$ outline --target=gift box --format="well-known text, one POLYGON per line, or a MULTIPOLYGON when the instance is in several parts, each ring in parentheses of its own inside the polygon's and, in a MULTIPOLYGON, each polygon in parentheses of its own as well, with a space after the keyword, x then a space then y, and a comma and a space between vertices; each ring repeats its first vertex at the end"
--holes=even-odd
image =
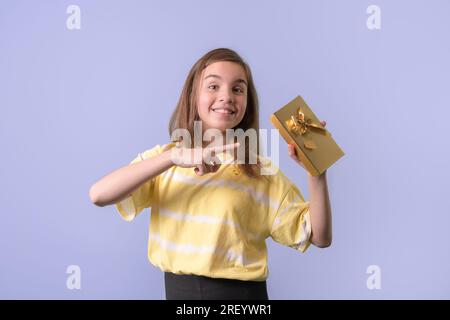
POLYGON ((291 143, 295 145, 298 157, 306 169, 313 177, 321 174, 345 154, 334 140, 329 132, 321 125, 319 120, 302 98, 298 96, 280 109, 272 114, 270 118, 271 123, 278 129, 281 135, 287 143, 291 143))

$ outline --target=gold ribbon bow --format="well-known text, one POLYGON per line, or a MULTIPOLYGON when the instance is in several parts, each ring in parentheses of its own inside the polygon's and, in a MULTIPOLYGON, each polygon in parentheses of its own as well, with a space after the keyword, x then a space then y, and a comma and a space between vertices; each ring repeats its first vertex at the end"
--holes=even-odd
MULTIPOLYGON (((311 119, 307 118, 299 107, 295 115, 291 115, 290 119, 286 121, 289 131, 296 135, 300 134, 301 135, 305 135, 311 129, 316 129, 320 130, 324 133, 326 132, 324 128, 320 125, 313 122, 311 119)), ((312 150, 317 148, 317 147, 313 140, 305 136, 304 140, 304 144, 305 148, 312 150)))

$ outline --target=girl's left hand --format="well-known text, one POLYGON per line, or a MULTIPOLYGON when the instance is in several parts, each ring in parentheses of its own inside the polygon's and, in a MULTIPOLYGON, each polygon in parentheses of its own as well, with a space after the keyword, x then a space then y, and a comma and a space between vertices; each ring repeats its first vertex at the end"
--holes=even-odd
MULTIPOLYGON (((290 143, 288 145, 288 152, 289 156, 306 170, 306 169, 303 164, 298 157, 297 154, 294 144, 290 143)), ((325 128, 326 124, 326 121, 322 121, 320 122, 325 128)))

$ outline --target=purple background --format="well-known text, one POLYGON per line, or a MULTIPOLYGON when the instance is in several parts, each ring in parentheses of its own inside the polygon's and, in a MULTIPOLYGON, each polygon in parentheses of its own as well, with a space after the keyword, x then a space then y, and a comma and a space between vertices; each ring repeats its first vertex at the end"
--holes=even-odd
MULTIPOLYGON (((128 163, 140 152, 168 140, 167 124, 190 67, 204 53, 217 47, 227 47, 237 50, 251 66, 260 99, 262 128, 272 128, 268 119, 272 112, 300 93, 331 131, 347 155, 327 171, 333 215, 333 245, 326 249, 312 247, 304 254, 269 240, 269 295, 271 299, 339 299, 450 298, 450 213, 448 208, 449 152, 447 121, 449 114, 450 26, 448 1, 179 1, 1 1, 0 6, 0 161, 2 218, 0 224, 0 298, 115 299, 164 299, 163 273, 147 261, 148 209, 132 223, 124 222, 112 206, 99 208, 89 202, 88 188, 105 174, 128 163), (68 30, 66 9, 71 3, 81 7, 81 30, 68 30), (366 9, 371 3, 381 7, 381 30, 368 30, 366 9), (81 267, 81 290, 68 290, 66 269, 70 264, 81 267), (381 269, 381 290, 369 290, 366 285, 368 265, 378 265, 381 269)), ((288 157, 285 143, 281 142, 280 167, 309 199, 306 173, 288 157)))

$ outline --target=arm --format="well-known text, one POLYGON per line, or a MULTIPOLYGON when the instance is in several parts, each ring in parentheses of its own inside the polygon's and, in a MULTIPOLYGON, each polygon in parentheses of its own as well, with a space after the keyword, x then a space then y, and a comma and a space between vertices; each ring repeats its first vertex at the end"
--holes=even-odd
MULTIPOLYGON (((324 248, 330 246, 332 241, 332 221, 331 210, 326 177, 326 170, 324 173, 318 176, 313 176, 308 173, 308 188, 310 196, 310 210, 311 229, 312 229, 310 241, 311 243, 320 248, 324 248)), ((294 145, 290 144, 288 146, 288 154, 293 159, 304 168, 305 168, 297 156, 294 145)), ((324 120, 320 122, 324 127, 326 123, 324 120)))
POLYGON ((156 156, 145 160, 122 167, 108 174, 92 185, 89 191, 90 200, 96 205, 101 207, 119 202, 124 199, 137 188, 147 181, 167 170, 174 165, 171 159, 170 149, 156 156))
POLYGON ((135 190, 147 181, 164 172, 175 165, 187 168, 194 167, 198 168, 199 176, 211 172, 217 171, 220 165, 208 165, 203 162, 204 156, 208 155, 211 151, 218 153, 239 147, 239 143, 233 143, 233 144, 217 146, 208 148, 181 148, 169 149, 156 156, 120 168, 110 173, 99 180, 90 188, 89 193, 90 200, 96 205, 101 207, 119 202, 129 196, 135 190), (200 153, 201 163, 196 163, 195 153, 200 153))
POLYGON ((326 170, 324 173, 318 176, 312 176, 308 174, 308 188, 310 196, 310 216, 312 232, 310 242, 318 247, 323 248, 330 246, 332 241, 332 221, 331 210, 326 177, 326 170))

